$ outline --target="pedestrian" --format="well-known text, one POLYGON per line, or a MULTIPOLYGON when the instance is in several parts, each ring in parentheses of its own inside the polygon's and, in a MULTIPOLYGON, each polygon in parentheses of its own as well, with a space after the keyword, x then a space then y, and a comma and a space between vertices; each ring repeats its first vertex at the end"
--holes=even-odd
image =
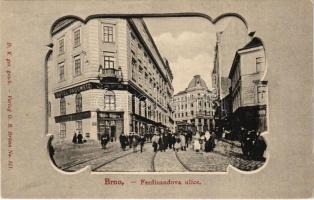
POLYGON ((200 139, 195 139, 194 142, 194 150, 197 152, 199 152, 201 147, 199 140, 200 139))
POLYGON ((189 131, 184 134, 185 138, 185 144, 186 148, 188 148, 189 142, 189 131))
POLYGON ((154 152, 157 152, 159 138, 157 134, 155 133, 154 132, 152 139, 152 145, 154 149, 154 152))
POLYGON ((186 142, 184 133, 182 132, 180 136, 180 141, 181 149, 182 151, 186 151, 186 142))
POLYGON ((164 135, 164 148, 165 150, 168 149, 169 143, 169 134, 166 132, 164 135))
POLYGON ((123 134, 125 133, 122 133, 119 138, 122 150, 125 151, 127 139, 125 135, 123 134))
POLYGON ((176 134, 172 133, 170 139, 171 149, 175 150, 174 145, 175 147, 176 140, 175 135, 176 134))
POLYGON ((83 137, 81 133, 79 132, 77 136, 77 142, 80 144, 84 143, 83 142, 83 137))
POLYGON ((206 131, 204 138, 205 136, 204 140, 205 144, 205 152, 209 152, 212 150, 211 139, 210 141, 211 137, 211 136, 209 132, 210 131, 206 131))
POLYGON ((136 132, 135 135, 134 133, 132 139, 133 153, 137 152, 138 138, 138 136, 136 132))
POLYGON ((133 136, 133 132, 131 132, 128 137, 129 143, 128 141, 129 145, 130 150, 132 147, 133 136))
POLYGON ((72 143, 77 144, 77 133, 75 131, 72 139, 72 143))
POLYGON ((142 133, 139 139, 140 145, 141 154, 143 151, 143 147, 146 139, 144 135, 142 133))
POLYGON ((204 151, 205 149, 205 138, 204 134, 201 134, 199 141, 200 145, 200 150, 204 151))
POLYGON ((240 135, 241 147, 243 154, 244 158, 246 158, 246 160, 249 156, 248 148, 249 146, 249 142, 248 131, 242 127, 241 127, 240 131, 240 135))
POLYGON ((211 139, 212 149, 214 149, 216 145, 216 141, 217 143, 216 138, 217 138, 216 133, 213 132, 211 135, 211 139))
POLYGON ((263 161, 266 159, 263 156, 265 151, 267 147, 267 145, 262 135, 261 137, 260 134, 257 137, 256 142, 254 144, 254 151, 253 156, 254 154, 254 159, 261 161, 263 161))
POLYGON ((247 139, 247 145, 246 143, 247 149, 248 159, 252 159, 254 156, 254 144, 257 138, 256 131, 254 130, 252 130, 248 132, 247 139))
POLYGON ((174 145, 175 152, 176 150, 178 152, 181 147, 181 143, 180 136, 178 135, 176 136, 175 137, 175 141, 176 141, 174 145))
POLYGON ((109 140, 109 134, 105 132, 104 132, 101 137, 101 144, 103 149, 106 149, 106 146, 109 140))
POLYGON ((165 147, 164 136, 165 135, 161 134, 158 141, 159 149, 159 151, 162 151, 160 152, 165 151, 165 147))

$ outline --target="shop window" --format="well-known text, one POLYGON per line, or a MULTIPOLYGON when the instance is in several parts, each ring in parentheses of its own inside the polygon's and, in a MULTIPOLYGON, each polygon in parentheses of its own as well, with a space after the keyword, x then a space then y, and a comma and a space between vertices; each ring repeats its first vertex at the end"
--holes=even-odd
POLYGON ((115 110, 116 104, 115 99, 115 95, 113 91, 107 91, 104 98, 105 102, 105 110, 115 110))
POLYGON ((82 97, 81 93, 80 93, 76 95, 76 100, 75 98, 76 106, 76 112, 82 112, 82 97))
POLYGON ((60 138, 60 139, 64 139, 66 136, 66 123, 60 123, 60 136, 59 134, 60 138))

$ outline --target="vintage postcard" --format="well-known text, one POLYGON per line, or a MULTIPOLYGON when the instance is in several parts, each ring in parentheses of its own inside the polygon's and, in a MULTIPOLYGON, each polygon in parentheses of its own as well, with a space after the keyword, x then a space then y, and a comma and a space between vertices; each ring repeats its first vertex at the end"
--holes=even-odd
POLYGON ((313 169, 314 159, 312 102, 313 82, 313 17, 311 1, 233 1, 229 0, 217 1, 208 0, 190 1, 116 1, 1 1, 1 98, 1 181, 2 197, 9 198, 206 198, 308 198, 313 195, 313 169))

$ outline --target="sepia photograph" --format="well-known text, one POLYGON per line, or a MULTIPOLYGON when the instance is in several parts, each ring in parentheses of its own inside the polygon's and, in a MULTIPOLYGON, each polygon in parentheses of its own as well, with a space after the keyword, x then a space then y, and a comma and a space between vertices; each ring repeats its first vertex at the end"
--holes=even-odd
POLYGON ((313 74, 313 2, 306 0, 162 0, 105 0, 79 1, 75 0, 17 1, 1 0, 0 4, 1 104, 1 198, 16 199, 240 199, 312 198, 314 193, 313 74))
POLYGON ((265 51, 262 41, 252 33, 248 34, 247 26, 240 17, 232 16, 223 18, 215 25, 206 19, 199 17, 173 17, 111 18, 99 16, 90 18, 84 23, 78 18, 69 16, 57 19, 51 28, 51 41, 47 61, 48 98, 47 105, 48 132, 51 136, 48 147, 50 157, 56 167, 69 173, 90 166, 92 171, 99 172, 227 172, 230 165, 242 171, 254 171, 263 166, 266 160, 267 145, 262 133, 267 133, 267 82, 264 78, 266 71, 265 51))

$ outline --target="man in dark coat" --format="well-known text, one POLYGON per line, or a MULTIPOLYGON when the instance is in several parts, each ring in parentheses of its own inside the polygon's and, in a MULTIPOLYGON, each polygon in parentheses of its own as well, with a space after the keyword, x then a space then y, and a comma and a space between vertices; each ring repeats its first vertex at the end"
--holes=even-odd
POLYGON ((81 133, 79 132, 78 136, 77 137, 77 142, 80 144, 84 143, 83 142, 83 137, 81 133))
POLYGON ((164 138, 163 136, 164 140, 164 149, 166 150, 168 148, 169 142, 168 137, 169 139, 168 134, 169 133, 165 133, 164 138))
POLYGON ((125 133, 122 133, 119 138, 121 146, 121 147, 123 150, 124 151, 125 151, 127 139, 125 135, 123 134, 125 133))
POLYGON ((131 149, 132 148, 133 134, 132 132, 131 132, 128 137, 129 143, 129 148, 131 149))
POLYGON ((267 145, 265 141, 263 136, 258 135, 254 145, 254 151, 253 153, 254 159, 263 161, 266 159, 263 156, 265 151, 267 147, 267 145))
POLYGON ((141 154, 143 151, 143 147, 146 139, 144 135, 142 134, 141 134, 139 139, 140 145, 141 154))
POLYGON ((106 146, 109 140, 109 134, 105 132, 104 132, 101 137, 101 144, 103 149, 106 149, 106 146))
POLYGON ((77 136, 76 132, 74 132, 73 139, 72 138, 72 143, 76 144, 77 142, 77 136))
POLYGON ((161 134, 158 142, 160 152, 161 151, 165 151, 165 149, 164 136, 165 135, 161 134))

